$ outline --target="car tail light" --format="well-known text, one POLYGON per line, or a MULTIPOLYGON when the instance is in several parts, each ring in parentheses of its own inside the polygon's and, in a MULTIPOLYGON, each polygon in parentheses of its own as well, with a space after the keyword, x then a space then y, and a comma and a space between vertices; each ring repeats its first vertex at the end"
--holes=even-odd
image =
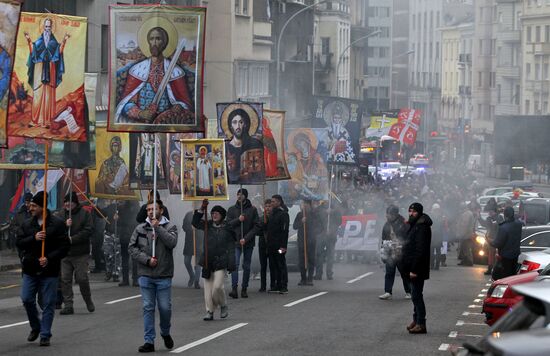
POLYGON ((541 265, 538 263, 533 262, 526 260, 522 262, 519 273, 521 274, 530 272, 538 270, 541 265))
POLYGON ((494 298, 503 298, 503 297, 505 293, 508 288, 508 285, 504 284, 502 285, 497 285, 492 291, 490 296, 494 298))

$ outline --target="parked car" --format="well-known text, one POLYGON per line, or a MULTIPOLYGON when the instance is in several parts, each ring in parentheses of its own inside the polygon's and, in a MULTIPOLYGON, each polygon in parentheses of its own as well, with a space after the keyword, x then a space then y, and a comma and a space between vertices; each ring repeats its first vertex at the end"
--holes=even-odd
POLYGON ((510 186, 506 186, 504 187, 495 187, 487 188, 483 190, 482 195, 490 195, 499 196, 505 193, 512 192, 514 188, 510 186))
POLYGON ((429 158, 423 154, 415 154, 409 161, 409 165, 414 166, 428 166, 429 164, 429 158))
POLYGON ((523 227, 522 232, 521 246, 520 247, 522 252, 535 251, 539 251, 544 250, 550 248, 550 225, 540 225, 536 226, 527 226, 523 227))
POLYGON ((518 188, 524 191, 534 191, 534 185, 532 182, 523 180, 515 180, 509 182, 504 185, 506 186, 510 186, 514 189, 518 188))
POLYGON ((550 248, 542 251, 535 251, 525 252, 521 253, 518 259, 518 262, 520 265, 519 273, 522 274, 534 271, 544 270, 543 269, 550 264, 550 248))
POLYGON ((464 349, 459 351, 458 355, 462 356, 479 355, 520 355, 524 356, 539 355, 548 355, 548 347, 541 354, 539 345, 548 345, 548 342, 543 340, 533 341, 532 345, 526 344, 524 339, 521 343, 514 344, 508 343, 503 344, 498 341, 516 335, 519 331, 525 336, 531 336, 540 334, 543 330, 547 331, 550 324, 550 278, 546 277, 538 281, 517 285, 512 287, 514 292, 525 299, 519 303, 508 313, 494 324, 483 337, 478 340, 475 344, 467 342, 463 344, 464 349), (509 348, 514 347, 514 352, 509 348), (517 347, 521 345, 523 349, 517 347), (536 347, 530 347, 536 345, 536 347))
POLYGON ((497 203, 498 204, 503 204, 510 203, 512 202, 510 198, 505 196, 493 195, 484 195, 477 198, 477 202, 481 207, 483 212, 483 208, 487 205, 487 203, 492 197, 497 203))
POLYGON ((522 218, 526 225, 545 225, 550 223, 550 199, 546 198, 530 198, 522 201, 519 207, 519 214, 522 218))
POLYGON ((516 199, 515 193, 516 192, 506 192, 501 195, 501 196, 510 198, 511 199, 515 199, 523 200, 531 198, 543 198, 542 194, 541 193, 531 192, 521 192, 516 199))
POLYGON ((384 180, 388 180, 387 179, 396 175, 396 174, 400 174, 400 170, 402 166, 399 162, 381 162, 379 166, 379 168, 378 172, 382 178, 384 180))

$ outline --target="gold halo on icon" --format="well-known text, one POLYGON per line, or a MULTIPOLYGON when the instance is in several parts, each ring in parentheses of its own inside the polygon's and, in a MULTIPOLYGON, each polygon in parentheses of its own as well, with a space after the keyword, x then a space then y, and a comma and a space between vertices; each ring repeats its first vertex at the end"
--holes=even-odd
POLYGON ((172 22, 167 19, 163 17, 159 17, 155 16, 150 18, 144 22, 139 29, 138 34, 138 44, 141 51, 146 57, 150 57, 151 53, 149 47, 147 36, 148 33, 152 28, 159 27, 163 28, 168 34, 168 44, 166 48, 163 52, 164 57, 168 58, 172 56, 177 46, 178 40, 178 33, 175 27, 172 22))
POLYGON ((250 104, 242 103, 234 103, 227 106, 224 110, 221 115, 221 126, 226 138, 231 139, 234 137, 228 126, 228 117, 230 113, 238 109, 242 109, 250 116, 250 121, 249 136, 256 134, 258 127, 258 114, 250 104))
POLYGON ((311 147, 315 150, 317 149, 318 143, 317 137, 311 129, 295 129, 290 132, 287 138, 288 148, 288 152, 296 153, 300 150, 296 146, 295 141, 298 136, 305 136, 309 140, 311 147))

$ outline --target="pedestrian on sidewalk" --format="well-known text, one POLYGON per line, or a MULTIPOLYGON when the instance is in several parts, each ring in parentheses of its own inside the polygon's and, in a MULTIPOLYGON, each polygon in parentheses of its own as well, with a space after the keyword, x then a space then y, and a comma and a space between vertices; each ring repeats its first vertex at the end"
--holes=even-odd
POLYGON ((92 237, 94 230, 91 214, 80 205, 76 191, 65 195, 63 209, 56 214, 61 219, 65 222, 69 239, 71 243, 68 254, 61 262, 61 289, 63 297, 64 308, 60 312, 61 315, 67 315, 74 314, 73 301, 74 296, 72 287, 73 283, 73 275, 76 282, 79 286, 81 294, 85 302, 88 312, 95 312, 95 307, 91 297, 91 291, 88 276, 89 265, 88 261, 90 253, 90 238, 92 237))
POLYGON ((231 273, 232 285, 232 290, 228 295, 234 299, 238 298, 238 289, 239 267, 241 256, 243 256, 243 260, 242 264, 243 272, 241 287, 241 298, 248 298, 247 290, 250 277, 250 268, 253 252, 255 245, 255 235, 261 230, 261 226, 257 210, 248 198, 248 190, 243 188, 238 190, 237 195, 237 201, 235 205, 230 207, 227 212, 227 220, 230 225, 235 226, 234 231, 238 239, 235 248, 235 263, 236 269, 231 273))
POLYGON ((174 342, 170 334, 171 322, 171 288, 174 271, 173 250, 176 246, 178 237, 177 227, 171 223, 163 214, 164 206, 161 200, 148 202, 146 210, 148 216, 145 222, 136 227, 131 237, 128 249, 129 253, 138 264, 138 281, 140 286, 143 303, 144 331, 144 344, 137 349, 142 353, 155 351, 154 343, 156 335, 155 326, 155 303, 158 307, 160 320, 160 334, 163 339, 165 347, 169 349, 173 348, 174 342), (155 247, 155 253, 153 254, 153 243, 155 247))
POLYGON ((430 255, 431 233, 432 220, 428 215, 423 213, 423 206, 419 203, 412 203, 409 208, 409 216, 406 243, 403 250, 403 260, 406 272, 408 270, 411 281, 411 292, 414 309, 413 317, 413 321, 406 327, 410 334, 423 334, 427 333, 426 322, 426 309, 423 297, 423 291, 425 280, 429 280, 430 268, 430 255))
POLYGON ((204 241, 203 252, 199 263, 202 267, 202 276, 204 279, 204 294, 206 310, 206 314, 202 320, 209 321, 213 320, 214 311, 219 305, 220 309, 220 318, 228 318, 228 309, 224 286, 224 281, 227 271, 231 271, 235 269, 235 256, 234 252, 236 237, 234 231, 234 227, 225 222, 226 210, 220 206, 214 206, 211 210, 211 220, 207 220, 207 215, 208 200, 204 199, 200 210, 196 210, 193 216, 193 226, 197 229, 204 230, 204 241))
POLYGON ((406 243, 407 227, 405 223, 405 218, 399 214, 399 208, 395 205, 389 205, 386 211, 386 222, 383 227, 382 234, 382 259, 385 265, 385 273, 384 294, 380 295, 378 299, 387 300, 392 299, 392 291, 396 273, 398 269, 401 277, 405 293, 405 298, 410 299, 411 295, 410 279, 407 271, 404 270, 403 261, 403 247, 406 243))
POLYGON ((22 254, 21 262, 23 273, 23 278, 21 292, 21 299, 26 310, 31 329, 30 333, 27 339, 30 342, 35 341, 40 335, 40 346, 50 346, 51 330, 55 313, 55 309, 58 280, 61 268, 61 260, 67 255, 70 245, 67 235, 64 222, 46 210, 45 222, 43 218, 43 210, 44 202, 47 198, 47 194, 41 191, 33 196, 29 206, 32 217, 24 222, 19 231, 16 243, 22 254), (42 318, 40 318, 36 305, 36 299, 39 292, 42 296, 41 300, 42 318), (42 258, 42 247, 44 243, 44 255, 42 258), (45 231, 42 230, 45 224, 45 231))

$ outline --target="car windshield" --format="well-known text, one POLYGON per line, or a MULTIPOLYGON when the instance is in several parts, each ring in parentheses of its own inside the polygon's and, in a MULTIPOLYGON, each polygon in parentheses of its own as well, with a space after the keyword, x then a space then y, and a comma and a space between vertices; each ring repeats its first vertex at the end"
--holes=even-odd
POLYGON ((550 275, 550 264, 546 266, 540 273, 541 276, 546 276, 550 275))
POLYGON ((536 224, 543 225, 547 223, 546 205, 536 204, 526 204, 524 207, 524 212, 527 224, 536 224))

